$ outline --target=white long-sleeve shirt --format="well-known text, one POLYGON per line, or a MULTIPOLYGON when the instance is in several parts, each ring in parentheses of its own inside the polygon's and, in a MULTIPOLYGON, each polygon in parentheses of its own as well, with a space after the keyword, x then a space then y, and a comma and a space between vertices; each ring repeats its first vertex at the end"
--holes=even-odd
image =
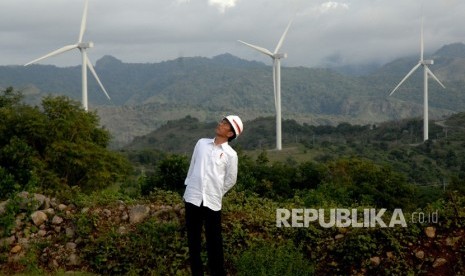
POLYGON ((214 139, 202 138, 197 143, 194 149, 185 183, 186 187, 184 195, 184 200, 197 206, 201 206, 202 200, 204 206, 209 208, 214 211, 221 210, 222 204, 222 199, 226 192, 232 188, 236 182, 237 178, 238 158, 235 151, 227 142, 219 145, 214 145, 214 139))

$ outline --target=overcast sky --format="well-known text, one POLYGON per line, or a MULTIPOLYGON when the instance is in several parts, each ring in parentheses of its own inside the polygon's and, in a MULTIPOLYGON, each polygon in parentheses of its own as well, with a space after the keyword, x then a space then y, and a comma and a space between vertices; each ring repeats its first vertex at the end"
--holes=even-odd
MULTIPOLYGON (((211 57, 227 52, 244 59, 262 61, 271 65, 271 59, 238 42, 239 39, 274 51, 279 39, 291 18, 294 18, 281 50, 288 54, 288 58, 282 61, 283 66, 298 66, 315 67, 330 63, 342 64, 385 63, 399 57, 419 54, 421 17, 425 15, 425 52, 432 52, 444 45, 465 41, 465 0, 346 0, 337 1, 314 0, 90 0, 87 25, 84 41, 94 41, 95 47, 87 51, 93 63, 105 55, 111 55, 125 62, 137 63, 158 62, 183 57, 201 56, 211 57)), ((77 42, 84 4, 84 0, 0 0, 0 65, 10 65, 23 64, 63 46, 77 42)), ((80 65, 80 55, 76 50, 40 62, 61 66, 80 65)))

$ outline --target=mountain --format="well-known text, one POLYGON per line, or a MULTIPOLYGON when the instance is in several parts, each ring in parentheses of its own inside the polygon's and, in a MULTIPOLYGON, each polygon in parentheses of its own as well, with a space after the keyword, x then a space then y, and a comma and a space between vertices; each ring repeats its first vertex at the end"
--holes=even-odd
MULTIPOLYGON (((158 63, 126 63, 111 56, 105 56, 98 60, 95 67, 112 100, 108 101, 94 80, 89 77, 89 110, 95 110, 101 118, 101 123, 113 133, 115 146, 121 146, 131 141, 134 137, 147 134, 170 120, 180 119, 189 115, 203 122, 214 121, 226 113, 237 113, 246 121, 259 117, 274 116, 274 107, 271 66, 259 62, 243 60, 228 53, 211 58, 197 57, 183 57, 158 63)), ((322 68, 282 67, 282 104, 283 118, 313 125, 346 122, 362 124, 413 117, 420 117, 422 113, 422 78, 420 73, 413 75, 394 96, 388 97, 391 90, 418 61, 417 56, 398 59, 378 68, 372 66, 370 70, 362 69, 352 74, 343 74, 334 70, 322 68)), ((80 101, 81 86, 80 66, 61 68, 49 65, 32 65, 27 67, 21 66, 0 66, 0 87, 12 86, 22 91, 26 102, 37 104, 44 95, 65 95, 80 101)), ((465 95, 463 90, 465 79, 465 44, 458 43, 444 46, 432 55, 436 62, 431 68, 446 86, 446 91, 430 81, 430 118, 436 118, 463 110, 465 95)))

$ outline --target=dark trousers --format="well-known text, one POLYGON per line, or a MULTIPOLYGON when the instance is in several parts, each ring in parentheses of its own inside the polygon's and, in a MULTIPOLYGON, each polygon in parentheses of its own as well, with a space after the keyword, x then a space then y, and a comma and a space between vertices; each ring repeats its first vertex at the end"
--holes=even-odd
POLYGON ((205 232, 207 248, 208 264, 212 276, 225 276, 223 248, 223 243, 221 229, 221 211, 214 211, 202 205, 198 207, 190 203, 185 202, 186 225, 191 269, 193 276, 203 275, 203 267, 201 257, 201 236, 203 224, 205 226, 205 232))

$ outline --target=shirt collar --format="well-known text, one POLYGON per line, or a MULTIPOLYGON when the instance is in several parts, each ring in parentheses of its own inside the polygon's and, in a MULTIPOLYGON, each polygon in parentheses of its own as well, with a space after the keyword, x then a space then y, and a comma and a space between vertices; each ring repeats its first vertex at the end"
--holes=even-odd
MULTIPOLYGON (((218 145, 219 147, 223 148, 223 147, 228 145, 228 141, 227 141, 223 143, 218 145)), ((215 138, 212 138, 211 141, 212 144, 215 145, 215 138)))

